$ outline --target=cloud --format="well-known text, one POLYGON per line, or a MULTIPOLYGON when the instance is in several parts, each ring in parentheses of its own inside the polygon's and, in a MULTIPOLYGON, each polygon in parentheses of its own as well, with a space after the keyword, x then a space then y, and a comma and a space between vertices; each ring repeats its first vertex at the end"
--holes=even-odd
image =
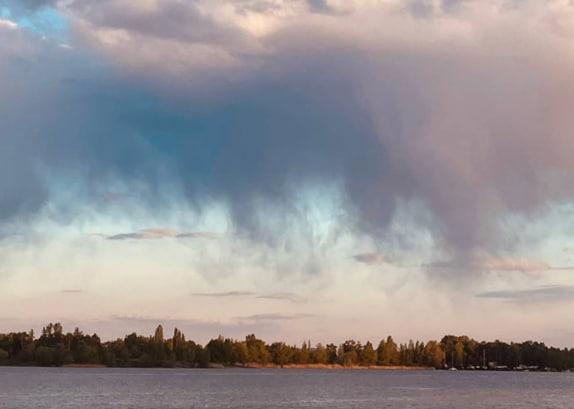
POLYGON ((9 29, 14 29, 18 28, 18 24, 12 21, 0 18, 0 28, 5 27, 9 29))
POLYGON ((255 298, 262 299, 274 300, 283 301, 287 301, 295 303, 305 302, 306 298, 298 295, 294 293, 286 292, 279 292, 277 293, 258 294, 255 298))
POLYGON ((255 293, 248 291, 230 291, 226 292, 216 292, 196 293, 192 293, 191 296, 208 297, 222 298, 229 297, 240 297, 251 296, 255 294, 255 293))
POLYGON ((441 0, 440 5, 442 9, 446 12, 453 12, 458 10, 462 7, 463 7, 465 3, 471 3, 471 1, 469 0, 441 0))
POLYGON ((159 239, 167 237, 177 237, 178 233, 174 230, 162 228, 150 228, 137 233, 126 233, 113 235, 106 238, 109 240, 117 240, 140 239, 144 240, 151 239, 159 239))
MULTIPOLYGON (((301 197, 326 185, 335 186, 320 206, 333 205, 339 230, 381 239, 404 203, 416 203, 421 210, 411 215, 439 249, 456 259, 483 254, 511 253, 520 234, 505 227, 508 217, 523 220, 540 216, 550 204, 574 201, 574 166, 568 153, 574 151, 572 107, 574 88, 570 79, 574 61, 571 49, 573 6, 566 3, 554 4, 526 1, 509 8, 507 1, 444 1, 432 2, 349 2, 345 13, 314 13, 307 0, 242 2, 161 0, 150 2, 77 0, 57 4, 69 21, 74 50, 65 50, 19 30, 0 30, 0 110, 2 117, 0 164, 0 220, 7 223, 50 209, 53 213, 80 208, 75 201, 89 202, 90 192, 119 182, 140 188, 142 204, 159 214, 166 211, 165 203, 184 200, 200 212, 217 202, 228 210, 233 232, 280 247, 300 233, 313 246, 321 244, 301 197), (58 196, 69 174, 77 175, 83 197, 67 201, 58 196), (175 184, 173 196, 159 194, 175 184)), ((509 267, 509 259, 479 265, 463 263, 463 268, 519 271, 535 275, 548 268, 543 263, 519 262, 509 267)), ((111 236, 116 240, 173 237, 171 233, 142 231, 111 236)), ((313 3, 339 11, 338 1, 313 3)))
POLYGON ((385 263, 389 263, 391 262, 390 258, 380 253, 361 253, 363 254, 358 254, 352 257, 357 261, 369 265, 375 265, 385 263))
POLYGON ((407 7, 412 16, 418 18, 423 18, 430 17, 434 10, 433 2, 430 0, 412 0, 407 2, 407 7))
POLYGON ((555 268, 542 261, 529 258, 500 257, 498 258, 488 258, 464 260, 453 260, 445 262, 436 262, 422 265, 429 270, 459 270, 490 271, 516 271, 528 276, 537 277, 543 272, 551 270, 555 268))
POLYGON ((313 314, 292 314, 270 313, 264 313, 262 314, 256 314, 248 316, 236 317, 237 320, 242 321, 267 322, 265 321, 287 321, 304 319, 308 318, 317 317, 313 314))
MULTIPOLYGON (((18 0, 18 4, 27 8, 34 9, 50 6, 48 7, 52 7, 56 5, 61 0, 18 0)), ((8 4, 14 3, 9 0, 8 0, 8 4)))
POLYGON ((555 285, 553 286, 541 286, 536 288, 523 290, 508 290, 492 291, 476 294, 476 297, 483 298, 501 299, 508 302, 523 303, 547 303, 570 302, 574 299, 574 287, 568 286, 555 285))
POLYGON ((139 233, 127 233, 123 234, 119 234, 105 237, 109 240, 123 240, 138 239, 142 239, 142 235, 139 233))
POLYGON ((213 232, 187 232, 185 233, 178 233, 176 237, 179 238, 200 238, 213 239, 217 239, 221 237, 222 236, 218 234, 213 232))
POLYGON ((162 0, 155 2, 132 2, 128 0, 108 0, 95 3, 84 0, 77 0, 70 5, 69 9, 73 17, 73 28, 80 39, 101 52, 108 57, 121 62, 133 70, 146 65, 158 67, 163 62, 165 69, 172 74, 179 75, 190 69, 216 69, 235 66, 236 62, 235 54, 249 52, 254 46, 253 42, 240 27, 229 24, 203 8, 208 4, 201 2, 183 2, 175 0, 162 0))
POLYGON ((260 293, 249 291, 228 291, 226 292, 217 292, 191 293, 192 296, 206 297, 223 298, 245 297, 249 297, 257 299, 273 300, 282 301, 287 301, 297 303, 305 302, 307 300, 301 296, 294 293, 287 292, 267 293, 260 293))
MULTIPOLYGON (((355 13, 338 16, 312 16, 297 2, 277 2, 277 8, 255 13, 266 28, 260 35, 250 31, 244 16, 232 15, 223 23, 201 22, 194 33, 180 32, 194 25, 181 24, 170 34, 158 33, 174 4, 166 0, 159 8, 147 10, 143 5, 120 10, 118 2, 103 2, 96 17, 91 12, 76 12, 78 17, 95 28, 84 30, 97 37, 103 30, 112 37, 95 47, 117 63, 129 65, 134 70, 163 70, 151 60, 138 60, 152 55, 171 69, 183 70, 176 80, 184 86, 189 78, 201 78, 202 69, 173 59, 166 65, 160 51, 177 56, 203 55, 191 49, 175 52, 162 44, 209 47, 210 52, 227 56, 224 61, 215 55, 204 57, 238 80, 234 106, 224 106, 223 111, 233 119, 235 137, 224 140, 228 150, 220 153, 214 186, 233 206, 235 220, 254 228, 252 202, 244 197, 271 199, 272 203, 290 208, 289 188, 299 180, 319 180, 329 177, 342 181, 351 214, 357 215, 359 227, 373 233, 383 231, 395 213, 397 200, 419 200, 431 211, 433 233, 456 249, 505 245, 505 234, 491 221, 514 212, 530 214, 551 199, 558 200, 574 191, 567 178, 546 169, 572 169, 563 152, 571 150, 573 142, 562 133, 568 126, 567 107, 573 98, 574 90, 562 86, 569 72, 556 67, 548 77, 546 62, 560 57, 562 68, 572 64, 569 54, 562 53, 562 40, 547 27, 534 38, 521 22, 546 18, 552 11, 535 9, 525 5, 513 10, 504 10, 502 1, 487 5, 470 1, 454 15, 430 14, 431 2, 410 2, 416 9, 426 10, 424 19, 413 22, 410 16, 389 5, 368 7, 354 1, 355 13), (239 32, 243 44, 258 44, 244 50, 224 35, 228 30, 239 32), (499 38, 510 29, 511 35, 532 45, 526 49, 513 47, 516 42, 499 38), (125 51, 137 43, 152 47, 138 55, 125 51), (317 31, 312 42, 302 40, 302 33, 317 31), (204 23, 208 27, 206 39, 198 40, 204 23), (122 30, 118 39, 104 30, 122 30), (540 110, 550 100, 556 109, 540 110), (446 38, 456 40, 445 48, 446 38), (277 91, 287 85, 292 92, 277 91), (432 41, 421 43, 421 34, 432 41), (504 71, 509 65, 517 75, 504 71), (337 46, 339 41, 346 42, 343 50, 337 46), (516 66, 515 60, 530 61, 516 66)), ((216 16, 223 3, 204 8, 206 16, 216 16)), ((194 5, 180 14, 192 21, 198 13, 194 5)))
POLYGON ((333 11, 331 7, 328 5, 327 0, 307 0, 307 2, 311 11, 315 13, 329 13, 333 11))
POLYGON ((125 233, 108 236, 102 236, 110 240, 143 240, 169 238, 199 238, 213 239, 221 237, 217 234, 212 232, 189 232, 181 233, 171 229, 163 228, 151 228, 135 233, 125 233))
POLYGON ((548 271, 552 267, 544 262, 538 260, 526 258, 512 258, 508 257, 506 258, 496 258, 486 259, 481 262, 480 268, 487 270, 510 271, 519 271, 527 275, 539 276, 541 272, 548 271))

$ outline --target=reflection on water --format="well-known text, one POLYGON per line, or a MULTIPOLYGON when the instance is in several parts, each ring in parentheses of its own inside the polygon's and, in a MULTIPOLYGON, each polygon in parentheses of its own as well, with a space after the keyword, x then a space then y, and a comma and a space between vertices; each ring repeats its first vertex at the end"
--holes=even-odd
POLYGON ((103 408, 136 408, 140 409, 171 408, 193 409, 198 408, 355 408, 359 409, 476 408, 543 408, 570 409, 574 407, 574 373, 451 372, 436 371, 325 370, 193 369, 93 369, 71 368, 0 368, 0 408, 20 409, 103 408))

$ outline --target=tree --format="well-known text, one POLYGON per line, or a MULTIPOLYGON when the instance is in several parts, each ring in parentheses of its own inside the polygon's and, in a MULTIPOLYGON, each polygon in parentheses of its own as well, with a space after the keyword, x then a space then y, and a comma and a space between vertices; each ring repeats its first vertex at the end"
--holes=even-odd
POLYGON ((306 341, 308 342, 303 342, 301 347, 299 351, 298 363, 301 364, 305 364, 309 363, 310 357, 310 349, 311 349, 310 345, 310 341, 306 341))
POLYGON ((234 363, 236 363, 245 364, 248 360, 248 350, 245 342, 235 342, 233 345, 233 359, 234 363))
POLYGON ((318 343, 315 348, 311 351, 311 362, 315 364, 327 364, 328 362, 328 352, 326 348, 320 343, 318 343))
POLYGON ((376 351, 377 355, 377 365, 381 366, 384 365, 384 355, 385 343, 384 339, 382 340, 381 340, 378 346, 376 351))
POLYGON ((274 364, 282 366, 288 363, 291 359, 291 352, 289 347, 283 342, 275 342, 269 348, 271 356, 272 361, 274 364))
POLYGON ((337 355, 338 349, 336 345, 331 343, 331 344, 326 345, 327 361, 327 363, 333 365, 337 363, 338 353, 337 355))
POLYGON ((245 341, 247 348, 248 354, 248 358, 249 362, 265 364, 269 361, 269 355, 267 351, 265 346, 265 342, 261 340, 256 338, 255 334, 251 334, 246 337, 245 341))
POLYGON ((463 343, 459 340, 455 343, 454 350, 454 364, 456 367, 463 368, 464 366, 464 347, 463 343))
POLYGON ((233 363, 233 341, 230 339, 225 339, 220 335, 217 339, 213 339, 207 344, 206 348, 209 350, 211 362, 224 364, 227 365, 233 363))
POLYGON ((164 341, 163 329, 162 325, 158 325, 158 326, 155 331, 154 337, 154 341, 159 343, 164 341))
POLYGON ((436 341, 429 341, 424 348, 424 364, 436 368, 440 368, 443 364, 445 357, 444 351, 442 349, 440 344, 436 341))
POLYGON ((54 348, 47 347, 41 346, 36 349, 35 356, 37 362, 42 366, 50 366, 56 364, 55 356, 55 352, 54 348))
POLYGON ((377 361, 377 354, 375 351, 371 342, 367 342, 364 347, 362 351, 360 360, 360 364, 364 366, 371 366, 376 365, 377 361))
POLYGON ((156 366, 169 366, 204 367, 214 362, 225 364, 244 364, 248 362, 264 364, 271 361, 278 365, 316 363, 369 366, 374 365, 425 365, 437 368, 444 367, 445 361, 462 368, 470 366, 483 365, 483 358, 490 367, 498 366, 514 368, 521 364, 545 369, 564 370, 574 368, 574 349, 563 349, 548 347, 543 343, 530 341, 510 344, 499 341, 480 343, 466 336, 444 336, 440 343, 436 341, 403 343, 398 347, 391 336, 380 341, 376 351, 369 341, 364 346, 354 340, 348 340, 339 346, 317 344, 313 349, 307 340, 300 346, 276 342, 270 345, 251 334, 242 341, 219 337, 210 341, 205 347, 185 339, 184 335, 176 328, 171 339, 164 340, 162 325, 158 326, 153 336, 143 336, 133 333, 116 340, 103 343, 96 334, 86 335, 78 327, 71 333, 64 333, 61 324, 50 323, 43 328, 41 336, 36 340, 32 331, 0 334, 0 365, 34 365, 57 366, 73 363, 89 363, 128 367, 156 366))
POLYGON ((400 359, 399 352, 397 348, 397 344, 396 344, 391 336, 388 336, 383 346, 382 351, 382 365, 388 366, 391 365, 397 365, 400 363, 400 359))
POLYGON ((358 358, 358 354, 356 350, 351 350, 349 351, 344 353, 343 361, 343 365, 346 366, 353 366, 357 364, 359 359, 358 358))
POLYGON ((176 328, 174 328, 174 334, 172 339, 173 341, 173 348, 176 349, 185 343, 185 338, 181 331, 176 328))

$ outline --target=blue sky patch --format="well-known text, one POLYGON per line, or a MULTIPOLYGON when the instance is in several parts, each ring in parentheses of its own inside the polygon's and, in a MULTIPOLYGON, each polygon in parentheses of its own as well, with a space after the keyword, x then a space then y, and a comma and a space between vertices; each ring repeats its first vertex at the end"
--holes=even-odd
POLYGON ((54 9, 49 7, 44 7, 33 11, 25 10, 14 10, 4 6, 0 11, 0 15, 5 19, 12 20, 20 26, 35 32, 43 37, 54 40, 61 43, 67 43, 69 38, 68 33, 68 21, 61 13, 54 9))

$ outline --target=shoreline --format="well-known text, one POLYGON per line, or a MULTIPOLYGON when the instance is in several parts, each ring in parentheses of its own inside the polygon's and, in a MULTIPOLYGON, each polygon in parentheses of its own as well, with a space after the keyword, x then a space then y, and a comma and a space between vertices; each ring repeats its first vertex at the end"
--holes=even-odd
MULTIPOLYGON (((307 370, 331 370, 335 371, 348 370, 389 371, 449 371, 447 370, 424 366, 361 366, 357 365, 345 366, 338 364, 288 364, 284 365, 270 364, 261 364, 251 363, 249 364, 239 364, 233 365, 211 364, 206 367, 176 365, 178 366, 110 366, 99 364, 66 364, 58 366, 26 365, 10 365, 0 364, 0 369, 5 368, 61 368, 84 369, 159 369, 163 370, 180 369, 192 370, 207 369, 223 369, 230 370, 242 369, 307 370)), ((526 372, 563 373, 572 373, 574 370, 553 370, 549 368, 544 369, 530 370, 502 369, 474 370, 468 369, 460 369, 457 371, 470 372, 526 372)))
POLYGON ((432 367, 420 366, 378 366, 374 365, 370 366, 364 366, 356 365, 346 366, 338 364, 287 364, 283 365, 271 364, 247 364, 240 366, 234 366, 240 368, 265 369, 315 369, 338 370, 344 370, 348 369, 359 370, 436 370, 432 367))
POLYGON ((404 371, 437 370, 433 367, 419 366, 361 366, 357 365, 345 366, 337 364, 284 364, 286 365, 249 363, 247 364, 229 365, 211 364, 207 367, 197 367, 175 366, 171 367, 151 366, 108 366, 100 364, 66 364, 59 366, 21 365, 0 365, 0 368, 68 368, 91 369, 163 369, 167 370, 172 369, 227 369, 231 370, 236 369, 274 369, 299 370, 303 369, 314 370, 365 370, 388 371, 404 371))

